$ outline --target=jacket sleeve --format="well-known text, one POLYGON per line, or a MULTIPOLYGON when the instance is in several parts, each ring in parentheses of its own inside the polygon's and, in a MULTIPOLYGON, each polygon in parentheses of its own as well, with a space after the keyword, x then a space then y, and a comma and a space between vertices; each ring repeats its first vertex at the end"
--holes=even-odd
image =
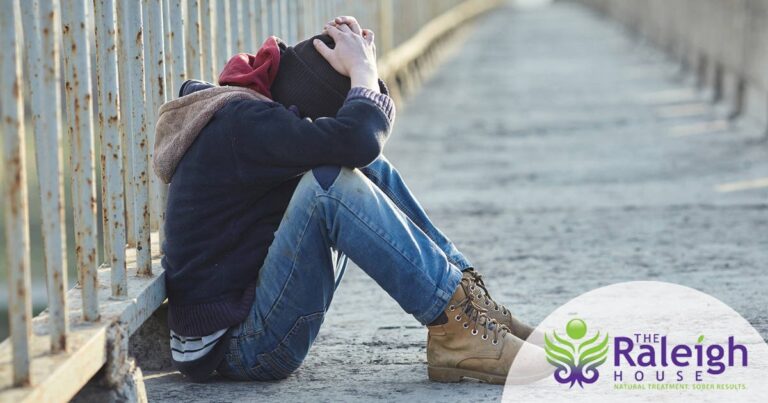
POLYGON ((246 180, 262 176, 264 168, 268 167, 270 171, 283 170, 285 175, 296 174, 320 165, 335 165, 351 167, 363 167, 374 161, 381 153, 391 130, 395 112, 392 98, 364 88, 356 87, 350 91, 344 104, 334 118, 320 118, 314 121, 299 118, 291 111, 276 103, 270 104, 253 101, 236 101, 228 113, 234 114, 229 120, 232 124, 229 134, 241 179, 246 180))

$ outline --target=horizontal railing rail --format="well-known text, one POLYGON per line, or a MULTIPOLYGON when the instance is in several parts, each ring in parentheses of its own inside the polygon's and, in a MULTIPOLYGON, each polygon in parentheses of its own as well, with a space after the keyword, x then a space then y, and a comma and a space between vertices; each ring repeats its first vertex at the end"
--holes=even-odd
POLYGON ((0 0, 0 45, 0 130, 2 137, 4 220, 10 338, 0 343, 0 401, 67 401, 106 365, 107 385, 119 382, 120 369, 127 357, 127 339, 165 300, 164 273, 160 264, 166 188, 150 169, 158 106, 174 97, 184 79, 197 78, 213 82, 230 55, 241 51, 254 52, 268 35, 274 34, 292 43, 320 31, 324 23, 335 15, 353 15, 376 33, 381 73, 398 96, 404 89, 407 73, 420 67, 439 41, 467 20, 497 4, 497 0, 137 0, 0 0), (29 187, 35 180, 39 186, 40 218, 48 308, 33 319, 31 297, 34 284, 31 277, 29 187), (74 253, 77 285, 69 291, 67 254, 74 253), (35 169, 29 170, 26 142, 34 138, 35 169), (67 231, 74 231, 74 249, 67 249, 67 231), (65 205, 72 209, 73 225, 68 229, 65 205), (72 200, 64 200, 68 188, 72 200))

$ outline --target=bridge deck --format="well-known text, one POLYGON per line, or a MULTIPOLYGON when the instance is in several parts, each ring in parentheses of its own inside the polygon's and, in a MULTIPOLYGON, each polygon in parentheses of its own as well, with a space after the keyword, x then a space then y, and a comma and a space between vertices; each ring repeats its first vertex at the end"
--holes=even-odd
MULTIPOLYGON (((486 277, 494 296, 509 305, 522 317, 535 323, 570 298, 601 285, 636 279, 652 279, 682 283, 711 294, 730 304, 768 337, 767 296, 759 285, 768 282, 768 214, 768 187, 745 190, 723 184, 768 177, 768 151, 758 143, 763 130, 746 119, 728 124, 723 108, 711 104, 678 75, 678 66, 650 47, 638 43, 619 28, 574 5, 559 3, 546 8, 526 10, 502 9, 478 20, 468 40, 405 105, 386 153, 399 168, 434 219, 474 261, 486 277)), ((150 401, 333 401, 359 399, 476 401, 500 398, 502 387, 471 383, 445 385, 426 380, 425 331, 357 268, 350 269, 342 283, 325 324, 304 366, 287 380, 275 383, 231 383, 219 379, 207 384, 190 384, 173 372, 145 373, 150 401)))

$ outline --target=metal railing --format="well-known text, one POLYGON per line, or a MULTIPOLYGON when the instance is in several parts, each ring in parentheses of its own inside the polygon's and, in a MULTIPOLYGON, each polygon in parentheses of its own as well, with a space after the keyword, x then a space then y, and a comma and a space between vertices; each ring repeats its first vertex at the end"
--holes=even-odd
MULTIPOLYGON (((394 78, 401 64, 386 58, 397 46, 409 40, 431 20, 467 0, 125 0, 0 0, 0 128, 3 138, 3 190, 10 340, 0 344, 0 398, 4 400, 68 399, 108 361, 111 330, 116 326, 129 335, 165 300, 163 272, 159 262, 167 187, 150 170, 158 107, 174 96, 184 79, 195 78, 213 81, 230 56, 239 51, 254 52, 266 37, 272 33, 292 43, 320 31, 324 23, 335 15, 353 15, 376 33, 379 58, 386 61, 387 74, 394 78), (32 318, 28 182, 38 180, 40 209, 48 310, 32 318), (77 286, 68 292, 66 235, 65 192, 67 175, 70 180, 77 286), (26 141, 33 133, 37 178, 28 178, 26 141), (103 233, 103 258, 99 258, 98 232, 103 233), (55 375, 66 369, 75 373, 62 380, 55 375), (69 161, 65 161, 64 139, 68 141, 69 161)), ((431 40, 449 27, 432 28, 424 40, 431 40)), ((457 24, 461 10, 443 24, 457 24)), ((413 46, 404 54, 413 59, 413 46)), ((473 0, 478 4, 492 1, 473 0)))
POLYGON ((733 119, 742 115, 756 116, 764 124, 768 135, 768 33, 765 28, 768 21, 768 0, 742 0, 734 1, 712 0, 575 0, 623 24, 632 31, 650 40, 680 62, 685 69, 695 74, 697 87, 710 89, 712 101, 729 103, 729 118, 733 119))

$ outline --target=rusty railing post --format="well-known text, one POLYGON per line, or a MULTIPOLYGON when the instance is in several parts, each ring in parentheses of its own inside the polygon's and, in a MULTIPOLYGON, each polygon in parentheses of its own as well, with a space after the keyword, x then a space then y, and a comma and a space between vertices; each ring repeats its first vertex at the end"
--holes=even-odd
POLYGON ((292 45, 291 39, 289 37, 288 10, 287 5, 287 0, 276 0, 278 4, 276 8, 278 12, 279 29, 277 30, 278 36, 287 41, 289 45, 292 45))
POLYGON ((229 24, 229 14, 230 0, 216 0, 215 17, 215 27, 214 32, 217 34, 212 36, 212 40, 215 40, 216 44, 215 50, 216 54, 215 57, 217 65, 217 70, 215 75, 214 73, 214 80, 217 80, 217 75, 227 62, 230 55, 231 47, 230 32, 228 28, 229 24))
POLYGON ((229 6, 229 20, 227 30, 229 31, 230 43, 230 56, 243 51, 243 43, 242 39, 243 35, 242 26, 242 12, 241 5, 239 0, 231 0, 229 6))
POLYGON ((290 45, 294 44, 299 40, 298 33, 298 26, 299 16, 297 12, 298 8, 295 0, 284 0, 284 7, 286 11, 287 20, 286 27, 287 28, 286 39, 290 45))
POLYGON ((202 74, 200 78, 206 81, 212 82, 217 68, 216 55, 217 42, 212 38, 215 38, 212 24, 212 9, 211 0, 200 0, 201 49, 203 49, 201 61, 202 63, 202 74))
POLYGON ((175 97, 176 93, 185 79, 187 78, 186 69, 185 40, 185 35, 182 17, 182 7, 181 0, 170 0, 169 10, 170 30, 171 43, 172 67, 171 81, 166 85, 170 88, 171 96, 175 97))
POLYGON ((3 0, 0 4, 3 11, 0 15, 0 41, 4 51, 0 53, 0 88, 11 90, 13 97, 0 96, 0 125, 4 138, 3 159, 6 175, 3 181, 3 188, 4 199, 6 256, 8 273, 10 334, 13 354, 13 383, 19 387, 30 383, 30 355, 29 348, 31 332, 31 293, 27 192, 25 157, 24 108, 22 97, 23 82, 22 77, 20 38, 16 35, 21 32, 19 3, 14 0, 3 0))
POLYGON ((173 88, 171 84, 173 80, 173 65, 171 45, 172 41, 172 34, 170 18, 170 0, 162 0, 163 24, 164 59, 164 66, 165 84, 166 84, 164 101, 166 102, 176 97, 175 96, 173 88))
MULTIPOLYGON (((144 28, 145 58, 145 90, 147 129, 146 137, 147 137, 149 161, 151 162, 154 151, 155 126, 157 118, 157 111, 164 101, 165 97, 164 44, 163 38, 162 11, 162 0, 143 0, 142 4, 144 28)), ((158 230, 158 245, 162 245, 164 236, 163 225, 165 212, 166 186, 157 176, 151 168, 149 173, 150 181, 150 208, 151 228, 158 230)))
POLYGON ((245 51, 254 54, 256 53, 260 44, 258 38, 258 26, 259 22, 257 17, 258 15, 258 9, 255 0, 245 0, 246 6, 246 12, 244 29, 245 31, 245 51))
POLYGON ((130 213, 135 223, 135 240, 137 273, 141 275, 151 275, 150 227, 148 181, 148 148, 146 115, 145 117, 143 32, 141 3, 137 1, 117 1, 117 10, 120 38, 119 54, 118 58, 123 61, 119 70, 122 85, 124 81, 126 91, 121 91, 120 108, 121 121, 130 121, 123 127, 126 131, 123 135, 131 141, 126 141, 130 148, 131 172, 134 201, 134 210, 130 213))
POLYGON ((26 64, 30 77, 31 119, 34 129, 37 170, 40 188, 42 228, 48 299, 48 307, 50 314, 50 348, 53 353, 66 350, 66 339, 68 330, 66 293, 67 289, 67 269, 65 231, 61 130, 61 111, 59 43, 59 2, 55 0, 41 2, 36 1, 21 9, 26 47, 26 64))
POLYGON ((272 34, 270 30, 271 25, 270 22, 271 18, 269 4, 269 0, 260 0, 259 6, 260 12, 260 29, 261 43, 268 37, 272 34))
POLYGON ((111 269, 111 297, 121 298, 127 295, 126 259, 125 254, 126 240, 125 223, 124 188, 122 165, 122 147, 119 130, 118 88, 116 42, 115 0, 93 0, 96 36, 97 59, 97 73, 99 100, 99 126, 101 145, 102 180, 105 196, 102 200, 103 209, 104 243, 109 246, 106 261, 111 269))
POLYGON ((82 290, 83 319, 87 321, 95 321, 99 320, 97 261, 97 229, 93 132, 92 99, 90 53, 88 38, 85 0, 67 0, 62 5, 62 27, 64 48, 65 74, 65 87, 69 133, 71 148, 70 164, 72 171, 71 181, 74 216, 77 270, 82 290))
POLYGON ((184 20, 186 53, 186 64, 187 78, 200 79, 202 76, 201 56, 202 50, 200 44, 200 15, 199 0, 190 0, 185 2, 186 6, 186 20, 184 20))

